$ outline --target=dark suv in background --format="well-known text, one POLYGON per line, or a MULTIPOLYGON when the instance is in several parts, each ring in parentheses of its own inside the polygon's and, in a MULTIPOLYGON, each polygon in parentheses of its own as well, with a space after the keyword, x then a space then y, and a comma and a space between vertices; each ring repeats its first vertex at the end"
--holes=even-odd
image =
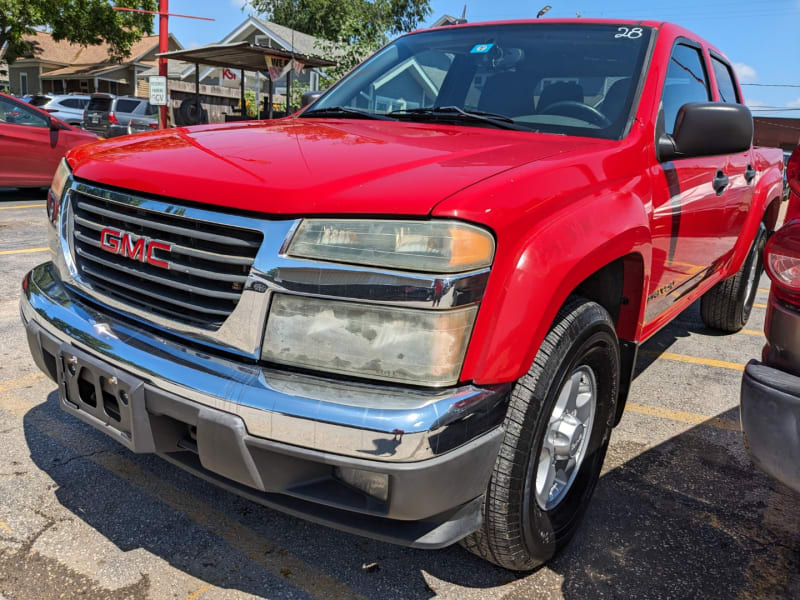
POLYGON ((93 94, 84 114, 84 128, 95 133, 101 137, 107 138, 125 135, 131 132, 129 128, 132 120, 138 123, 145 122, 157 122, 157 107, 151 105, 147 99, 132 97, 116 97, 111 94, 93 94))

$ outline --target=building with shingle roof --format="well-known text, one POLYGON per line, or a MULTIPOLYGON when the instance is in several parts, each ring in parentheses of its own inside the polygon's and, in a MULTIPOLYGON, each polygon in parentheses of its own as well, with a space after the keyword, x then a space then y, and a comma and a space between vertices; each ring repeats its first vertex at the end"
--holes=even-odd
MULTIPOLYGON (((54 94, 76 92, 104 92, 122 95, 134 94, 141 74, 157 62, 158 36, 145 36, 133 45, 128 58, 121 62, 111 60, 108 44, 85 46, 71 43, 65 40, 57 41, 47 32, 38 31, 24 38, 29 46, 30 50, 8 67, 11 92, 18 95, 46 93, 54 94)), ((169 50, 182 49, 182 45, 170 34, 169 50)))

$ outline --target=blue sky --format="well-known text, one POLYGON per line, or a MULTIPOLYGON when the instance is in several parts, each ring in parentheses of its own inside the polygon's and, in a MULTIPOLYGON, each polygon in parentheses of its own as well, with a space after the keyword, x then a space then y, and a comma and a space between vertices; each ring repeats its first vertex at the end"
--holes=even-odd
MULTIPOLYGON (((471 22, 502 19, 532 18, 546 4, 553 6, 545 17, 574 17, 578 13, 585 17, 662 19, 677 23, 695 32, 720 48, 734 62, 743 84, 760 84, 743 86, 745 97, 757 115, 800 117, 800 0, 480 0, 466 1, 467 19, 471 22), (786 112, 764 110, 764 106, 798 109, 786 112), (767 87, 763 84, 793 84, 799 87, 767 87)), ((186 47, 217 41, 237 26, 247 15, 241 8, 246 0, 170 0, 170 12, 213 17, 215 22, 170 18, 170 29, 186 47)), ((466 0, 431 0, 433 11, 428 23, 447 13, 460 16, 466 0)))

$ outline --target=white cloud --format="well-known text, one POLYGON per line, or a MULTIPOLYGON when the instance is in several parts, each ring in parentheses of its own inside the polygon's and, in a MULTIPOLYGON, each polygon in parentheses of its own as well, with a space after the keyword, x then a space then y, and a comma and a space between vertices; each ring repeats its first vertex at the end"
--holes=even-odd
POLYGON ((231 0, 231 4, 236 8, 239 9, 243 9, 245 6, 249 4, 248 0, 231 0))
POLYGON ((751 83, 757 80, 757 74, 756 70, 752 67, 744 63, 739 62, 733 64, 733 66, 739 79, 740 83, 751 83))
POLYGON ((787 103, 787 107, 792 108, 800 108, 800 97, 797 98, 797 99, 790 101, 787 103))

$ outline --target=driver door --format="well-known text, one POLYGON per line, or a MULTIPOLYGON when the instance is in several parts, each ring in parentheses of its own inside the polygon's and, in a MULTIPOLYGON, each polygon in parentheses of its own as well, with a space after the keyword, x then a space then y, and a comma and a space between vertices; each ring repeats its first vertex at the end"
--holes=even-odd
MULTIPOLYGON (((653 195, 651 226, 653 241, 652 272, 645 316, 646 323, 652 321, 697 287, 701 282, 714 273, 727 249, 727 242, 721 234, 721 227, 725 220, 730 191, 729 186, 722 187, 728 165, 728 156, 716 156, 683 158, 663 163, 656 162, 651 171, 653 195)), ((709 102, 712 98, 702 47, 683 40, 674 45, 664 84, 658 126, 669 135, 673 132, 676 118, 681 107, 688 102, 709 102)))

